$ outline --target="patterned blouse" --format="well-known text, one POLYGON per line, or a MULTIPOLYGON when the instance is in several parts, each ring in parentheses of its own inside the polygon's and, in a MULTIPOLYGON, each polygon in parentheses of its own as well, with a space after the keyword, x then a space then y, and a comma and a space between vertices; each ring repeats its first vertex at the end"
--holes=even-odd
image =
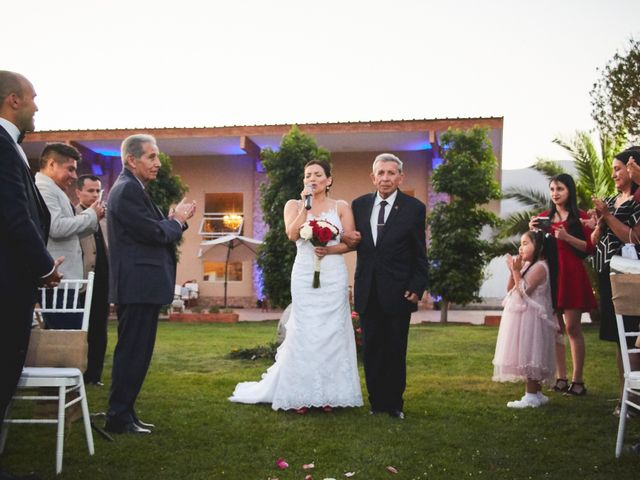
MULTIPOLYGON (((606 224, 597 245, 594 261, 594 268, 599 272, 603 271, 614 255, 619 254, 622 246, 630 240, 628 239, 620 240, 606 224)), ((633 227, 640 222, 640 204, 632 199, 627 200, 616 209, 615 202, 618 196, 617 195, 604 199, 608 206, 608 210, 620 221, 629 227, 633 227)), ((636 251, 640 254, 640 245, 636 244, 636 251)))

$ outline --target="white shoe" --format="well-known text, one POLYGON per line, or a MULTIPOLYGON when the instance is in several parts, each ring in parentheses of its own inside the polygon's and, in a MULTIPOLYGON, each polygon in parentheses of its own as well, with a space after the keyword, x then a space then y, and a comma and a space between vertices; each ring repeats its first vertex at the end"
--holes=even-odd
POLYGON ((540 403, 539 404, 540 406, 544 405, 549 402, 549 397, 543 394, 539 391, 538 393, 537 391, 537 397, 540 403))
POLYGON ((541 405, 541 401, 537 397, 529 398, 525 395, 519 400, 511 401, 507 403, 507 407, 510 408, 522 409, 525 408, 536 408, 541 405))

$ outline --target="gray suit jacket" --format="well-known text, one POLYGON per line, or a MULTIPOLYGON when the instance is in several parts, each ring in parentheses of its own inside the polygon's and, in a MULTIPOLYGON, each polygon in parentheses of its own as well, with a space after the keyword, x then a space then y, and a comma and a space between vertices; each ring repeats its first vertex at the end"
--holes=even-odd
POLYGON ((65 260, 59 268, 65 279, 84 279, 82 253, 79 238, 84 236, 93 234, 97 228, 97 215, 93 209, 87 209, 78 215, 74 215, 74 210, 65 192, 55 184, 54 180, 39 172, 35 176, 35 181, 51 215, 51 223, 47 248, 54 259, 60 256, 64 256, 65 260))

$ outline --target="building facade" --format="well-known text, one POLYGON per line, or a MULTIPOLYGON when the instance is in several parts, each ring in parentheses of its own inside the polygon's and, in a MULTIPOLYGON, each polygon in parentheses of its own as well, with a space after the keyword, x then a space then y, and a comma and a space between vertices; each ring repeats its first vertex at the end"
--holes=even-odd
MULTIPOLYGON (((262 240, 266 230, 260 208, 259 185, 267 180, 260 162, 260 151, 267 147, 277 150, 281 139, 290 129, 292 125, 229 126, 228 127, 51 131, 30 133, 22 144, 34 169, 44 145, 50 142, 66 142, 81 150, 84 160, 79 166, 79 174, 90 173, 101 176, 107 200, 109 189, 122 169, 119 149, 121 141, 133 133, 147 133, 155 136, 160 150, 171 157, 174 171, 189 188, 187 198, 196 200, 199 208, 182 242, 177 278, 179 284, 195 280, 199 285, 200 305, 221 304, 224 293, 224 262, 214 262, 198 257, 201 241, 232 232, 262 240)), ((450 128, 467 129, 476 126, 487 127, 498 164, 497 176, 499 181, 502 153, 503 117, 443 119, 310 124, 297 125, 302 132, 314 136, 319 146, 331 151, 334 183, 330 196, 348 201, 374 190, 370 175, 373 158, 380 153, 387 152, 396 154, 405 163, 405 179, 401 189, 426 203, 429 209, 436 202, 443 199, 431 190, 431 173, 442 161, 440 135, 450 128)), ((232 306, 254 306, 261 295, 260 279, 253 261, 230 263, 228 271, 228 304, 232 306)), ((344 256, 352 279, 355 266, 355 252, 344 256)), ((489 204, 490 209, 499 214, 499 203, 489 204)), ((302 189, 302 171, 299 184, 302 189)))

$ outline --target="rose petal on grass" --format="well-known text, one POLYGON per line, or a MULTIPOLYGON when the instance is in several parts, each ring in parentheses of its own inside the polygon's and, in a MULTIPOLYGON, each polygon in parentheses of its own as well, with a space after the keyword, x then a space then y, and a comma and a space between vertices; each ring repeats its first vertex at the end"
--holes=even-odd
POLYGON ((312 475, 309 474, 305 476, 304 479, 305 480, 312 480, 312 475))
POLYGON ((387 466, 386 469, 389 472, 393 474, 397 474, 398 472, 398 471, 395 467, 391 466, 387 466))
POLYGON ((349 478, 354 476, 356 472, 347 472, 343 475, 348 478, 349 478))
POLYGON ((280 469, 285 469, 289 467, 289 464, 283 458, 279 458, 276 462, 276 466, 280 469))
POLYGON ((305 470, 311 469, 315 468, 315 467, 314 463, 308 463, 310 464, 305 464, 301 467, 305 470))

